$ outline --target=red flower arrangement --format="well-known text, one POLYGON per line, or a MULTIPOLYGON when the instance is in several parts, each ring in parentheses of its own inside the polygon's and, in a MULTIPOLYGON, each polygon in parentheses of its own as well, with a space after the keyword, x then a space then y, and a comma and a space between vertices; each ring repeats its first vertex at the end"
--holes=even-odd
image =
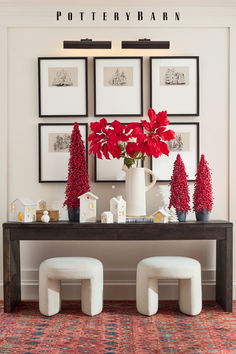
POLYGON ((167 118, 167 112, 163 111, 156 114, 154 110, 151 107, 148 111, 149 121, 141 120, 141 123, 135 122, 124 125, 116 120, 110 125, 107 124, 107 120, 103 118, 98 122, 91 123, 90 126, 92 132, 87 139, 92 143, 90 145, 89 154, 94 153, 101 159, 104 157, 107 159, 114 158, 124 158, 124 164, 129 168, 134 164, 138 165, 138 160, 144 160, 146 156, 153 156, 157 158, 163 154, 169 156, 169 149, 166 142, 175 138, 175 132, 171 130, 165 130, 170 121, 167 118))
POLYGON ((208 164, 205 158, 204 154, 202 154, 201 157, 198 167, 196 175, 196 179, 194 187, 194 191, 193 202, 194 206, 193 208, 195 212, 208 210, 207 211, 212 212, 213 203, 212 186, 210 168, 209 170, 208 164))
POLYGON ((187 178, 187 174, 185 170, 185 166, 180 154, 178 154, 174 164, 173 174, 171 178, 171 184, 170 182, 171 188, 171 193, 169 207, 170 209, 172 205, 178 212, 188 212, 190 209, 189 203, 190 201, 188 187, 187 178))

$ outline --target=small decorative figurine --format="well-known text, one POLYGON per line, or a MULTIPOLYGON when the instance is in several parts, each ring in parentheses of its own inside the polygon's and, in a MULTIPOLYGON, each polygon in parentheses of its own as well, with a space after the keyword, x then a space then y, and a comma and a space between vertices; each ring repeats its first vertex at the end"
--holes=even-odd
POLYGON ((168 223, 168 219, 169 213, 163 208, 160 209, 156 211, 156 212, 152 214, 154 222, 157 223, 168 223))
POLYGON ((40 200, 38 201, 37 202, 37 210, 46 210, 47 206, 46 201, 44 200, 40 200))
POLYGON ((30 199, 25 197, 21 197, 14 200, 10 205, 10 221, 28 222, 32 222, 36 220, 36 203, 30 199))
POLYGON ((50 216, 49 218, 48 212, 46 209, 43 213, 43 216, 41 217, 41 221, 45 223, 48 223, 50 220, 50 216))
POLYGON ((178 220, 175 208, 172 206, 169 211, 169 216, 168 221, 171 222, 178 222, 178 220))
POLYGON ((96 222, 96 201, 98 198, 97 196, 90 192, 87 192, 77 198, 80 199, 80 223, 89 222, 96 222))
POLYGON ((111 198, 110 203, 110 209, 112 213, 114 218, 114 222, 121 223, 125 223, 126 221, 126 201, 121 197, 123 196, 119 196, 111 198))
POLYGON ((101 216, 101 223, 113 223, 113 215, 110 211, 106 211, 102 213, 101 216))

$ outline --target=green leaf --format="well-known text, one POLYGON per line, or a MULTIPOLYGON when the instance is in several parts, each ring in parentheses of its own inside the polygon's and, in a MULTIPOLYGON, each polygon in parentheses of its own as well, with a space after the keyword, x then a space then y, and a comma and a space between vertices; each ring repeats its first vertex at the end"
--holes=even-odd
POLYGON ((129 157, 125 157, 124 159, 124 163, 129 169, 134 163, 135 165, 135 160, 134 159, 129 157))

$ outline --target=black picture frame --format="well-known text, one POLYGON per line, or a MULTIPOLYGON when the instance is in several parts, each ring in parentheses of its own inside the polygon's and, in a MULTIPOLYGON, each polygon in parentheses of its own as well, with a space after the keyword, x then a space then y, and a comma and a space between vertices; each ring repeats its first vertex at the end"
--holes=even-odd
MULTIPOLYGON (((70 126, 72 128, 71 133, 74 125, 74 123, 39 123, 38 126, 38 157, 39 155, 38 162, 38 169, 39 173, 38 182, 41 183, 65 183, 68 181, 65 179, 45 179, 44 180, 42 171, 43 167, 42 168, 43 164, 42 158, 43 160, 42 143, 42 134, 43 136, 42 128, 45 127, 61 127, 65 126, 66 127, 70 126)), ((79 127, 84 127, 85 129, 85 139, 84 141, 85 147, 86 163, 88 168, 88 124, 86 123, 78 123, 79 127)), ((67 162, 66 166, 62 166, 67 169, 65 170, 68 171, 69 153, 68 154, 67 162)))
MULTIPOLYGON (((86 57, 39 57, 38 60, 38 107, 39 117, 42 118, 49 117, 53 118, 58 117, 88 117, 88 58, 86 57), (43 61, 49 61, 49 63, 53 61, 57 61, 57 59, 59 63, 59 61, 80 60, 84 61, 85 65, 84 66, 85 70, 84 75, 85 82, 84 80, 84 90, 82 90, 84 93, 84 113, 72 114, 65 113, 59 114, 61 113, 56 112, 52 114, 46 113, 42 106, 43 106, 42 90, 43 88, 41 74, 42 76, 42 70, 41 65, 43 61)), ((76 100, 79 100, 79 94, 77 97, 76 95, 76 100)))
MULTIPOLYGON (((182 125, 189 126, 191 125, 196 127, 196 154, 195 159, 196 161, 194 175, 195 176, 200 157, 200 146, 199 142, 200 138, 199 129, 199 122, 171 122, 168 127, 168 129, 170 129, 174 126, 180 126, 182 125)), ((150 159, 150 169, 155 173, 154 165, 153 160, 153 156, 151 156, 150 159)), ((171 180, 171 175, 170 173, 170 178, 166 179, 156 179, 157 182, 170 182, 171 180)), ((189 177, 188 182, 194 182, 195 180, 195 178, 190 178, 189 177)), ((179 152, 181 156, 183 159, 184 161, 183 154, 184 153, 179 152)), ((161 157, 158 158, 154 160, 161 161, 159 159, 163 158, 161 157)), ((173 160, 172 162, 172 166, 171 173, 173 170, 173 160)), ((177 153, 176 151, 176 157, 177 155, 178 151, 177 153)), ((168 159, 170 156, 169 154, 169 156, 168 159)))
MULTIPOLYGON (((132 56, 134 57, 126 56, 115 56, 113 57, 94 57, 93 59, 94 75, 94 116, 97 117, 101 117, 105 116, 110 117, 128 117, 139 116, 143 116, 143 57, 139 56, 132 56), (127 60, 139 60, 140 62, 140 88, 139 92, 140 106, 137 112, 132 113, 106 112, 107 111, 102 112, 98 112, 97 95, 97 72, 96 63, 100 60, 112 60, 116 61, 118 60, 122 61, 127 60)), ((117 99, 117 96, 113 94, 111 98, 117 99)), ((105 100, 110 102, 110 100, 105 99, 105 100)))
MULTIPOLYGON (((149 58, 150 76, 150 107, 152 107, 155 111, 155 104, 154 95, 153 90, 154 92, 153 86, 154 82, 153 77, 153 64, 154 60, 177 60, 193 60, 197 63, 195 64, 196 68, 196 73, 195 71, 196 79, 195 93, 196 95, 195 99, 196 101, 196 106, 194 110, 194 112, 182 112, 168 113, 168 106, 164 105, 163 110, 167 110, 167 115, 171 117, 171 116, 175 117, 180 116, 199 116, 200 112, 200 108, 199 87, 199 56, 152 56, 149 58)), ((162 104, 160 103, 156 105, 158 110, 162 110, 162 104)), ((156 99, 157 101, 158 99, 158 95, 155 95, 156 99)), ((185 98, 184 96, 183 101, 185 98)))

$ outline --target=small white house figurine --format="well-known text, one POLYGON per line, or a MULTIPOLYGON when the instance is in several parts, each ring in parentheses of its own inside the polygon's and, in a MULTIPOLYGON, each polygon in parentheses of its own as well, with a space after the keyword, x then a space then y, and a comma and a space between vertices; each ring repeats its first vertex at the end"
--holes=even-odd
POLYGON ((49 218, 48 211, 46 210, 44 211, 43 212, 43 216, 41 217, 41 221, 45 223, 48 223, 50 220, 50 216, 49 218))
POLYGON ((29 222, 37 221, 36 220, 36 203, 30 199, 25 197, 21 197, 14 200, 10 205, 10 221, 29 222))
POLYGON ((163 209, 160 209, 158 210, 152 214, 153 218, 155 223, 168 223, 168 221, 169 213, 163 209))
POLYGON ((119 196, 111 198, 110 203, 110 210, 112 213, 114 218, 114 222, 121 223, 125 223, 126 221, 126 201, 121 197, 123 196, 119 196))
POLYGON ((96 201, 98 198, 97 196, 90 192, 86 192, 86 193, 78 197, 79 200, 80 198, 80 223, 89 222, 96 222, 96 201))
POLYGON ((101 223, 113 223, 113 216, 112 212, 108 211, 106 211, 102 213, 101 216, 101 223))
POLYGON ((40 201, 37 201, 37 210, 46 210, 47 206, 46 205, 46 201, 42 200, 38 200, 40 201))

